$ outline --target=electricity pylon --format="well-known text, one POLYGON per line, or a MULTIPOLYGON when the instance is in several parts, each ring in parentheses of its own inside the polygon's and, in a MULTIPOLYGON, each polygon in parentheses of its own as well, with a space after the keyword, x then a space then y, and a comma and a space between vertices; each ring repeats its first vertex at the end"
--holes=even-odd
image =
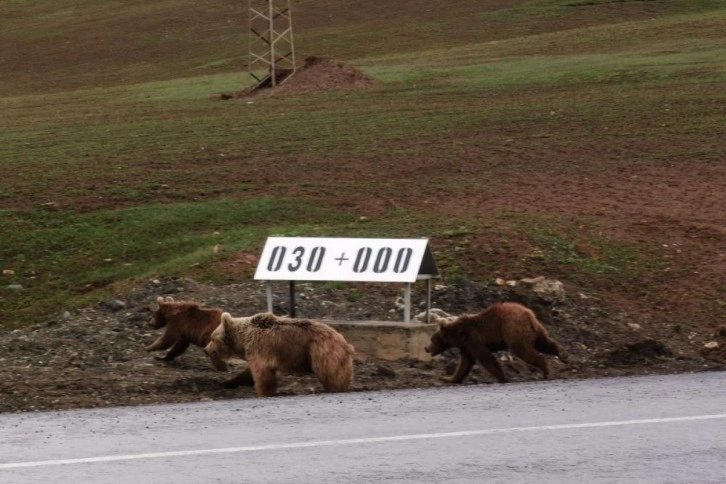
POLYGON ((257 83, 252 90, 262 87, 274 87, 281 84, 295 73, 295 57, 290 0, 249 0, 249 12, 248 71, 257 83))

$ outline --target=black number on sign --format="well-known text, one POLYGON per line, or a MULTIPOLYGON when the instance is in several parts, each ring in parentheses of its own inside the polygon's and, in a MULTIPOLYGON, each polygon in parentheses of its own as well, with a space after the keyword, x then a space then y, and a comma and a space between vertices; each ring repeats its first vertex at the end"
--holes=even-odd
POLYGON ((382 273, 386 271, 392 254, 392 248, 384 247, 379 249, 374 265, 373 269, 375 273, 382 273))
POLYGON ((320 270, 325 252, 325 247, 316 247, 312 249, 310 257, 308 261, 307 268, 308 272, 316 272, 320 270))
POLYGON ((284 258, 286 253, 286 247, 278 246, 273 248, 267 267, 268 271, 274 272, 278 271, 281 267, 284 258))
MULTIPOLYGON (((405 273, 409 268, 413 253, 413 249, 404 247, 396 250, 389 247, 382 247, 377 250, 374 259, 372 247, 360 247, 357 252, 353 267, 354 273, 364 273, 370 269, 373 261, 372 269, 374 273, 380 274, 392 269, 396 274, 405 273)), ((306 255, 307 249, 303 246, 298 246, 291 251, 291 260, 286 267, 291 272, 295 272, 304 267, 308 272, 313 273, 321 270, 326 252, 326 247, 322 246, 313 247, 306 255)), ((267 265, 267 270, 271 272, 278 272, 287 258, 287 246, 277 246, 272 249, 267 265)), ((341 257, 341 261, 349 259, 341 257)))
POLYGON ((412 256, 413 250, 410 248, 401 248, 398 252, 394 265, 394 269, 393 269, 395 273, 403 273, 407 271, 412 256))
POLYGON ((363 247, 358 250, 355 262, 352 270, 356 273, 361 273, 366 271, 369 263, 372 252, 372 249, 368 247, 363 247))
POLYGON ((296 256, 293 265, 293 263, 288 264, 288 270, 291 272, 295 272, 301 267, 302 263, 302 258, 304 254, 305 250, 301 245, 293 250, 293 254, 296 256))

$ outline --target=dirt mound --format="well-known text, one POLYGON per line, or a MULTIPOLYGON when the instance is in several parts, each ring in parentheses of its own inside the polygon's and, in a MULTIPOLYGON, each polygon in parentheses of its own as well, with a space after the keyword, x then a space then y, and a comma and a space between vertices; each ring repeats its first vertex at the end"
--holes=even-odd
POLYGON ((360 89, 376 85, 378 82, 355 68, 335 59, 324 57, 310 56, 305 59, 305 64, 293 74, 288 71, 278 73, 278 79, 282 79, 280 85, 273 87, 264 85, 255 89, 243 91, 232 96, 222 95, 222 99, 237 98, 264 95, 299 95, 333 90, 352 89, 360 89))

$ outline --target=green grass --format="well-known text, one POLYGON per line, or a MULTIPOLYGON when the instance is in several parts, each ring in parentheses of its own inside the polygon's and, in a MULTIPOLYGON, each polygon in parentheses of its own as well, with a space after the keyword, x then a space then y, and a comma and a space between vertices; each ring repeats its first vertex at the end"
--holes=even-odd
POLYGON ((3 269, 13 271, 12 279, 6 282, 22 285, 24 289, 2 293, 3 319, 9 322, 17 322, 38 317, 39 310, 49 316, 62 308, 72 308, 85 295, 97 289, 110 288, 116 283, 157 274, 180 274, 192 270, 212 270, 215 261, 232 252, 258 249, 266 234, 296 235, 309 233, 345 222, 348 218, 306 204, 301 200, 252 199, 240 203, 225 198, 211 202, 191 204, 150 205, 118 210, 107 210, 84 214, 37 211, 0 213, 0 220, 4 229, 0 236, 0 259, 4 262, 3 269), (214 252, 214 247, 219 244, 222 250, 214 252))
MULTIPOLYGON (((11 1, 0 4, 0 46, 5 60, 0 75, 0 162, 5 173, 0 182, 0 269, 5 270, 3 285, 20 284, 24 289, 0 289, 0 323, 8 327, 49 319, 60 310, 86 304, 140 278, 161 274, 194 273, 213 280, 217 263, 236 251, 258 251, 268 234, 358 236, 438 236, 450 242, 438 256, 451 278, 473 274, 458 262, 471 232, 502 237, 522 232, 541 248, 537 255, 511 264, 555 265, 597 278, 638 277, 637 268, 658 264, 639 248, 604 239, 578 240, 563 221, 550 230, 533 229, 552 219, 550 214, 535 215, 539 224, 492 228, 493 213, 475 220, 395 207, 401 189, 417 183, 422 200, 428 193, 496 193, 496 185, 481 186, 480 180, 515 173, 533 161, 526 157, 557 137, 557 149, 614 136, 678 142, 663 149, 637 152, 640 161, 687 160, 695 153, 703 160, 723 161, 716 141, 723 132, 723 84, 726 79, 726 5, 719 1, 523 1, 508 10, 485 10, 480 1, 460 0, 443 10, 433 0, 402 24, 395 14, 405 6, 374 2, 350 18, 355 1, 296 2, 300 50, 350 60, 382 84, 368 90, 327 92, 302 96, 218 101, 219 93, 241 90, 251 82, 244 71, 244 12, 238 4, 181 0, 115 3, 46 1, 11 1), (379 214, 362 221, 353 205, 321 205, 313 199, 319 193, 360 193, 393 201, 379 214), (429 171, 398 180, 365 177, 411 159, 430 159, 429 171), (291 166, 329 174, 330 179, 260 179, 260 173, 283 173, 291 166), (496 150, 522 153, 521 165, 498 166, 496 150), (357 178, 336 182, 335 174, 349 166, 366 165, 357 178), (458 155, 473 160, 463 173, 446 167, 458 155), (599 259, 586 258, 576 250, 581 241, 598 250, 599 259), (678 112, 683 124, 668 125, 669 112, 678 112)), ((599 168, 537 159, 540 172, 579 172, 599 168)))
POLYGON ((622 282, 633 281, 639 274, 643 261, 647 258, 641 247, 633 246, 625 246, 621 243, 600 239, 583 241, 578 243, 578 237, 568 234, 563 235, 556 229, 540 229, 528 232, 538 246, 531 252, 531 257, 540 259, 547 264, 553 264, 562 266, 563 270, 573 271, 590 277, 601 276, 616 278, 622 282))

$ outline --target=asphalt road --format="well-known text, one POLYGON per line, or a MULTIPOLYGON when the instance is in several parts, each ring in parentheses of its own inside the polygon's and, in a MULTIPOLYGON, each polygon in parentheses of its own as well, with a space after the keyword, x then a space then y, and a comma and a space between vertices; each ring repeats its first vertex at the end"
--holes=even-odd
POLYGON ((133 407, 46 413, 0 414, 0 483, 178 483, 469 483, 726 483, 726 372, 699 374, 573 381, 549 381, 503 385, 497 384, 373 393, 352 393, 237 400, 181 405, 133 407))

